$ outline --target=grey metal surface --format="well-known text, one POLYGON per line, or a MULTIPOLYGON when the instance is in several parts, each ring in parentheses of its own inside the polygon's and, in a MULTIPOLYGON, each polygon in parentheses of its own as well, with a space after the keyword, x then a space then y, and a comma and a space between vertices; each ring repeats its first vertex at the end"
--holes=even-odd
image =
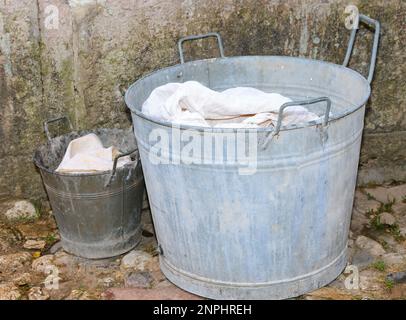
POLYGON ((76 174, 58 173, 54 171, 62 160, 69 143, 74 139, 89 133, 95 133, 101 140, 105 147, 115 145, 121 152, 128 153, 138 148, 131 130, 111 129, 98 129, 98 130, 74 132, 53 138, 37 150, 34 156, 34 161, 40 171, 60 233, 63 247, 67 251, 79 256, 93 259, 111 257, 127 252, 137 245, 141 238, 141 231, 140 220, 144 187, 141 164, 138 157, 124 166, 113 171, 87 174, 76 174))
MULTIPOLYGON (((343 66, 325 62, 299 58, 271 56, 243 56, 194 61, 163 69, 146 76, 134 83, 126 92, 125 100, 131 111, 158 242, 161 249, 160 262, 163 273, 175 284, 188 291, 211 298, 220 299, 279 299, 297 296, 323 286, 334 280, 342 271, 346 264, 347 243, 357 172, 366 101, 370 95, 370 83, 357 72, 343 66), (141 107, 154 88, 169 82, 182 82, 193 79, 217 91, 238 86, 250 86, 269 92, 277 92, 298 101, 312 101, 321 97, 326 97, 307 107, 321 116, 321 120, 300 124, 280 127, 277 136, 273 127, 243 130, 257 133, 257 166, 255 174, 240 175, 241 162, 231 159, 205 164, 198 157, 187 164, 181 161, 181 150, 188 142, 183 141, 176 147, 170 123, 149 118, 142 114, 141 107), (169 136, 169 144, 160 154, 169 159, 168 163, 154 164, 151 157, 155 141, 150 141, 151 133, 158 129, 169 136), (331 114, 326 113, 326 102, 331 101, 331 114), (268 144, 263 145, 270 135, 274 136, 268 144)), ((201 136, 227 134, 237 139, 241 129, 219 128, 203 128, 179 124, 181 133, 188 129, 201 136)), ((212 157, 204 151, 202 158, 212 157)))

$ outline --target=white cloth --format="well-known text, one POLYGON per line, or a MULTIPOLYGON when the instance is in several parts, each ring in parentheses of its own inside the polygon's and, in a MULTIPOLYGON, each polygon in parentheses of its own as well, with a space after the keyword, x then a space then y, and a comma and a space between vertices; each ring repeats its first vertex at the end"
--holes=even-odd
MULTIPOLYGON (((99 138, 95 134, 91 133, 82 137, 72 140, 69 144, 62 161, 56 170, 56 172, 67 173, 88 173, 112 170, 115 157, 121 153, 113 146, 108 148, 104 148, 99 138)), ((117 162, 117 167, 120 167, 131 161, 130 156, 119 158, 117 162)))
MULTIPOLYGON (((257 89, 248 87, 237 87, 218 92, 210 89, 195 81, 189 81, 184 83, 169 83, 154 89, 142 107, 142 111, 145 115, 157 120, 169 121, 176 124, 184 124, 208 127, 254 127, 276 125, 279 109, 283 104, 292 100, 277 93, 267 93, 257 89)), ((293 123, 306 122, 319 119, 317 115, 300 106, 293 106, 285 109, 282 123, 285 125, 293 123)))

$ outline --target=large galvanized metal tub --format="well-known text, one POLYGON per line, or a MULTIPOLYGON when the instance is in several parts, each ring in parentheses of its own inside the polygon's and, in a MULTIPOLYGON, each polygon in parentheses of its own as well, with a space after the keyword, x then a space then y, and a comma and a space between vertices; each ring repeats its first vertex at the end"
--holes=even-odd
MULTIPOLYGON (((379 23, 362 15, 361 20, 375 26, 375 34, 369 80, 345 66, 319 61, 299 58, 275 56, 243 56, 194 61, 159 70, 135 82, 126 92, 126 103, 131 110, 156 232, 160 248, 160 263, 162 271, 173 283, 186 290, 209 298, 254 299, 286 298, 300 295, 327 284, 336 278, 346 266, 347 242, 356 180, 364 118, 365 105, 370 95, 370 82, 373 74, 379 37, 379 23), (190 131, 197 137, 214 138, 225 134, 238 141, 241 130, 222 128, 203 128, 181 125, 175 128, 169 123, 148 118, 141 111, 141 106, 154 88, 169 82, 182 82, 193 79, 217 91, 238 86, 250 86, 266 91, 278 92, 295 100, 294 105, 303 104, 323 117, 320 121, 290 126, 280 126, 286 104, 280 108, 278 123, 275 127, 242 130, 246 133, 242 139, 249 142, 249 134, 257 135, 256 173, 244 173, 243 159, 235 158, 202 162, 212 157, 211 148, 200 157, 190 155, 185 162, 181 151, 190 141, 178 138, 190 131)), ((182 39, 179 43, 182 63, 182 41, 215 35, 218 39, 222 55, 221 39, 217 33, 182 39)), ((344 65, 348 63, 355 37, 355 29, 352 34, 344 65)))
POLYGON ((132 130, 112 129, 97 129, 97 130, 73 132, 51 139, 46 129, 49 141, 38 149, 34 156, 34 161, 40 171, 60 233, 62 245, 65 250, 79 256, 92 259, 112 257, 127 252, 136 246, 141 239, 141 214, 144 185, 141 164, 139 160, 137 145, 132 130), (90 133, 95 133, 101 140, 105 147, 114 145, 125 155, 131 154, 135 156, 131 162, 117 169, 115 162, 113 171, 82 174, 58 173, 54 171, 62 160, 70 141, 90 133))

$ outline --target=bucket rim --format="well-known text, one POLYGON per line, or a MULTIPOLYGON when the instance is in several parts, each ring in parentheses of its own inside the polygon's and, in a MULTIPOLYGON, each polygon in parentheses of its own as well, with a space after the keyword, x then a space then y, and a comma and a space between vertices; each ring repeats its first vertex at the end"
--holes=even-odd
MULTIPOLYGON (((311 63, 332 66, 350 73, 362 81, 363 81, 366 86, 367 91, 361 103, 350 109, 345 111, 330 119, 327 124, 333 121, 336 121, 346 116, 355 112, 364 106, 371 96, 371 86, 367 79, 360 73, 348 67, 331 62, 314 59, 299 57, 295 57, 279 55, 246 55, 242 56, 220 57, 216 58, 195 60, 189 61, 182 64, 179 63, 153 71, 143 76, 131 84, 125 92, 124 99, 127 107, 131 112, 133 114, 149 122, 162 126, 170 128, 175 128, 181 130, 192 130, 202 132, 206 131, 213 132, 239 132, 243 131, 256 132, 273 132, 276 127, 242 128, 218 127, 207 127, 183 124, 175 124, 169 121, 158 120, 148 116, 129 102, 129 94, 132 89, 145 79, 160 72, 184 65, 191 65, 195 63, 200 63, 204 61, 209 62, 214 62, 229 59, 250 59, 273 58, 289 60, 303 61, 311 63)), ((281 126, 280 131, 284 131, 317 126, 323 124, 322 116, 320 119, 301 123, 281 126)))
MULTIPOLYGON (((112 170, 107 170, 95 172, 87 173, 67 173, 57 172, 54 170, 49 169, 39 163, 39 155, 40 149, 44 147, 55 139, 67 135, 74 133, 89 133, 96 132, 99 130, 117 130, 124 131, 129 129, 111 128, 107 128, 103 127, 103 128, 92 129, 71 131, 62 135, 54 137, 49 140, 44 144, 42 144, 36 148, 34 154, 32 158, 33 163, 41 170, 53 175, 67 177, 87 177, 96 176, 111 175, 112 170)), ((131 161, 123 166, 116 168, 116 173, 123 171, 134 165, 135 162, 137 168, 140 164, 140 158, 138 157, 135 161, 131 161)), ((137 151, 139 146, 136 146, 137 151)))

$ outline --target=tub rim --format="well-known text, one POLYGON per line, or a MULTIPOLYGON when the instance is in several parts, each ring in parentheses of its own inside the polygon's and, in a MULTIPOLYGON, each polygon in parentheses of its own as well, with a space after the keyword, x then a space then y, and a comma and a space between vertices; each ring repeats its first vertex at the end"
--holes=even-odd
MULTIPOLYGON (((366 94, 362 100, 362 103, 341 113, 339 113, 335 116, 328 119, 327 127, 331 121, 335 121, 355 112, 364 106, 370 98, 371 92, 371 86, 367 79, 358 72, 348 67, 331 62, 313 59, 299 57, 295 57, 276 55, 247 55, 243 56, 239 56, 223 57, 207 59, 193 60, 180 64, 180 63, 153 71, 143 76, 131 84, 126 91, 124 97, 125 102, 128 109, 137 116, 149 122, 162 126, 170 128, 175 128, 181 130, 192 130, 200 132, 232 132, 234 133, 243 131, 256 132, 273 132, 276 127, 244 128, 214 127, 207 127, 183 124, 177 124, 167 121, 158 120, 146 115, 140 110, 129 102, 129 95, 131 90, 147 78, 166 70, 181 66, 188 66, 196 63, 221 61, 227 59, 250 59, 273 58, 298 61, 302 61, 309 63, 326 65, 343 70, 352 74, 367 85, 367 90, 366 94)), ((322 124, 322 116, 320 119, 291 125, 282 125, 280 131, 292 130, 318 126, 318 125, 322 124)))

